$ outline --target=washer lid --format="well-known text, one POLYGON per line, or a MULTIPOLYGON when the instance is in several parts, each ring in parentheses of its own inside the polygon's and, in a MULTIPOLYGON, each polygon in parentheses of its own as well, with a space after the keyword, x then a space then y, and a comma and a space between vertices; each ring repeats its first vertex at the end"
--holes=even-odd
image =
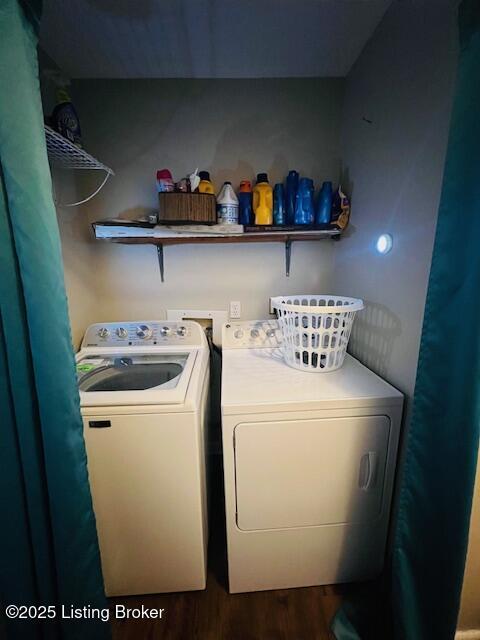
POLYGON ((196 351, 177 353, 136 353, 129 351, 110 353, 100 351, 96 353, 90 350, 86 353, 80 353, 77 358, 77 374, 82 406, 91 406, 163 404, 178 404, 184 402, 191 374, 196 357, 196 351))
POLYGON ((296 370, 286 365, 279 349, 231 349, 223 351, 222 380, 222 411, 224 415, 252 413, 263 413, 273 411, 291 411, 362 407, 400 404, 404 401, 402 394, 352 357, 347 354, 343 365, 340 369, 329 372, 309 372, 296 370))

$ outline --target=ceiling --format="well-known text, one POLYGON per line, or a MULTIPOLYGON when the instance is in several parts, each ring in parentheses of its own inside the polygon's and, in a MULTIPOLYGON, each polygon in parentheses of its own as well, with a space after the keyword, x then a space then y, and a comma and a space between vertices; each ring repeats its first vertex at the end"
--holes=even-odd
POLYGON ((348 72, 390 4, 392 0, 67 0, 45 0, 39 44, 70 78, 166 78, 325 77, 345 76, 348 72))

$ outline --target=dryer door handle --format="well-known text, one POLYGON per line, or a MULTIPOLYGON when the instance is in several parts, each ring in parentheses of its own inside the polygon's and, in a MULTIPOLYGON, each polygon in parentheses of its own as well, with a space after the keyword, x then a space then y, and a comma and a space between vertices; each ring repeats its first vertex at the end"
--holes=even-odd
POLYGON ((359 487, 365 491, 369 491, 375 486, 376 482, 377 469, 378 455, 376 451, 370 451, 363 455, 360 461, 359 480, 359 487))

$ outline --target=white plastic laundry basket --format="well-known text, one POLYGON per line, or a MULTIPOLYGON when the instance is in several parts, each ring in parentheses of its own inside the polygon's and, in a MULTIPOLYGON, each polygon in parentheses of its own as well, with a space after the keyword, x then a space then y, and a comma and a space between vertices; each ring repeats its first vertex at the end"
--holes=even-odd
POLYGON ((364 308, 363 300, 330 295, 292 295, 272 298, 272 305, 276 310, 283 337, 282 347, 284 358, 287 364, 297 369, 313 372, 327 372, 340 368, 343 363, 352 327, 356 312, 364 308))

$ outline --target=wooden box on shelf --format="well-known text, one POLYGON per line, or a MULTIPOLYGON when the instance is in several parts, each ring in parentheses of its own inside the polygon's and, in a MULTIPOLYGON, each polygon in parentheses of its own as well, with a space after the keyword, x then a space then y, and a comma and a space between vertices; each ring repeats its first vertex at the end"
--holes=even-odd
POLYGON ((158 220, 160 224, 216 224, 216 198, 214 194, 195 193, 161 192, 159 194, 159 209, 158 220))

